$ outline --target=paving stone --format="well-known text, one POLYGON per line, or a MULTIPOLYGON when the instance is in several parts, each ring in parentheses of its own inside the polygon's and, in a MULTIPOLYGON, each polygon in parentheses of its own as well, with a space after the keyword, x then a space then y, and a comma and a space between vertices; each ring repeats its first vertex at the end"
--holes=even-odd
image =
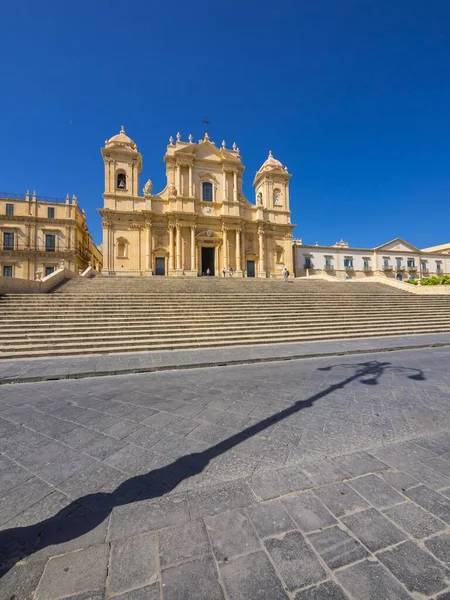
POLYGON ((434 600, 450 600, 450 592, 444 592, 443 594, 439 594, 434 600))
POLYGON ((352 598, 364 600, 412 600, 412 596, 409 595, 401 584, 377 561, 367 560, 344 569, 336 573, 336 577, 346 591, 350 593, 352 598))
POLYGON ((129 473, 133 473, 148 463, 151 459, 152 455, 143 449, 129 444, 103 460, 105 463, 115 468, 129 473))
POLYGON ((129 435, 138 429, 139 429, 139 425, 132 421, 123 419, 114 425, 104 430, 104 434, 108 435, 115 438, 120 439, 126 438, 129 435))
POLYGON ((44 466, 40 467, 35 470, 36 475, 37 475, 45 481, 55 486, 59 484, 86 467, 93 463, 93 458, 87 455, 74 450, 68 449, 66 453, 53 455, 53 460, 44 466))
POLYGON ((443 455, 445 456, 440 456, 436 458, 426 461, 426 464, 430 466, 435 470, 449 478, 450 478, 450 464, 449 455, 443 455))
POLYGON ((111 546, 111 553, 108 570, 108 589, 111 594, 118 594, 134 588, 155 583, 157 577, 158 561, 158 555, 156 535, 152 533, 147 533, 123 540, 115 541, 111 546))
POLYGON ((114 600, 160 600, 161 596, 159 583, 155 583, 155 584, 130 591, 125 593, 118 596, 114 596, 114 600))
POLYGON ((400 442, 402 443, 393 444, 383 449, 374 451, 374 454, 382 461, 393 467, 401 467, 405 465, 435 457, 435 453, 427 449, 410 442, 400 442))
POLYGON ((264 540, 264 544, 287 587, 291 591, 297 588, 316 583, 326 578, 326 573, 301 533, 297 531, 293 531, 285 534, 282 538, 269 538, 264 540))
POLYGON ((357 510, 361 510, 369 506, 366 501, 346 484, 333 484, 315 490, 315 493, 318 497, 336 517, 341 517, 349 513, 357 510))
MULTIPOLYGON (((72 553, 81 549, 105 544, 108 526, 108 519, 106 514, 102 512, 90 513, 83 509, 78 508, 66 516, 66 508, 60 514, 60 518, 55 517, 41 528, 40 535, 35 550, 35 556, 39 558, 48 558, 56 555, 72 553)), ((74 505, 69 505, 70 509, 74 505)))
POLYGON ((436 490, 450 486, 450 478, 436 470, 432 467, 433 461, 425 463, 418 462, 410 465, 406 465, 404 469, 407 473, 422 483, 436 490))
POLYGON ((139 423, 151 416, 157 413, 157 411, 146 407, 142 407, 138 406, 133 408, 126 416, 126 420, 130 420, 139 423))
POLYGON ((344 523, 363 544, 373 552, 402 541, 406 539, 406 535, 393 525, 389 520, 374 509, 369 509, 341 519, 344 523))
POLYGON ((224 600, 224 595, 218 579, 218 574, 214 561, 212 557, 205 557, 177 566, 168 568, 162 571, 162 584, 164 592, 164 600, 224 600))
POLYGON ((153 428, 154 429, 161 429, 170 423, 175 420, 175 416, 166 412, 156 412, 142 421, 142 424, 153 428))
POLYGON ((190 490, 185 493, 188 500, 191 518, 194 519, 207 515, 212 515, 229 510, 249 506, 256 503, 255 498, 247 485, 242 482, 231 482, 208 487, 207 489, 190 490))
POLYGON ((106 483, 121 475, 121 473, 112 467, 101 463, 96 462, 83 469, 74 474, 73 476, 58 484, 58 488, 63 492, 72 498, 76 499, 82 496, 95 493, 106 483))
POLYGON ((348 484, 357 492, 370 503, 377 508, 386 508, 405 501, 405 498, 397 492, 389 485, 375 475, 370 474, 368 475, 351 480, 348 484))
POLYGON ((47 563, 36 593, 36 600, 54 600, 85 591, 95 590, 104 587, 105 583, 108 558, 108 545, 95 546, 75 552, 52 558, 47 563))
POLYGON ((273 536, 296 528, 295 524, 284 508, 282 503, 278 500, 274 500, 258 504, 253 507, 248 509, 248 514, 257 533, 261 537, 273 536))
POLYGON ((173 526, 185 522, 189 520, 189 514, 187 502, 182 496, 173 495, 157 500, 142 501, 115 507, 112 511, 108 536, 109 541, 115 540, 132 536, 143 532, 156 530, 164 527, 173 526))
POLYGON ((198 426, 198 422, 191 419, 185 418, 180 417, 170 422, 164 429, 164 431, 168 431, 172 433, 184 436, 190 433, 194 429, 198 426))
POLYGON ((410 541, 408 541, 403 544, 378 554, 378 559, 393 573, 395 577, 405 585, 409 591, 429 595, 437 593, 447 588, 450 582, 450 570, 445 568, 429 554, 410 541))
POLYGON ((221 577, 229 600, 247 600, 251 599, 266 600, 287 600, 288 597, 284 590, 280 580, 266 554, 262 551, 258 551, 221 564, 219 568, 221 577))
POLYGON ((19 562, 10 570, 1 577, 0 586, 0 597, 5 600, 35 600, 35 591, 41 578, 45 565, 44 561, 31 560, 19 562))
POLYGON ((265 472, 251 478, 250 485, 256 495, 263 500, 267 500, 279 497, 292 492, 299 491, 310 488, 314 485, 308 477, 301 472, 297 467, 285 467, 287 468, 265 472))
POLYGON ((34 450, 21 458, 18 462, 26 468, 34 472, 41 468, 43 468, 50 463, 55 460, 56 457, 61 457, 67 455, 70 451, 70 449, 59 443, 50 441, 48 443, 34 450))
POLYGON ((282 498, 281 502, 291 517, 303 532, 308 533, 338 523, 333 516, 320 500, 311 492, 305 492, 282 498))
POLYGON ((0 471, 0 495, 2 495, 9 490, 24 482, 33 477, 33 474, 16 464, 12 463, 11 462, 11 466, 9 466, 0 471))
POLYGON ((0 524, 8 522, 14 517, 26 509, 54 491, 54 488, 50 486, 40 479, 34 477, 22 483, 2 495, 0 503, 0 524))
POLYGON ((333 462, 346 471, 351 477, 356 477, 370 473, 379 472, 389 468, 387 465, 370 454, 366 452, 362 451, 339 457, 334 457, 333 462))
POLYGON ((337 584, 331 581, 329 581, 300 592, 296 595, 294 600, 348 600, 348 596, 344 592, 337 584))
POLYGON ((121 441, 111 437, 97 433, 95 439, 80 447, 82 451, 99 460, 103 460, 107 457, 113 454, 125 446, 126 444, 121 441))
POLYGON ((346 532, 338 527, 333 527, 320 532, 311 534, 308 539, 325 562, 331 569, 335 569, 364 558, 369 554, 367 550, 346 532))
POLYGON ((448 566, 450 563, 450 533, 444 533, 438 536, 437 536, 425 541, 425 545, 427 549, 431 552, 440 560, 448 566))
POLYGON ((450 524, 450 499, 422 485, 420 485, 405 492, 404 494, 420 506, 445 522, 445 523, 450 524))
POLYGON ((77 507, 71 506, 72 500, 65 495, 56 490, 39 500, 18 514, 11 520, 0 526, 0 530, 19 527, 26 527, 33 525, 51 517, 58 513, 67 507, 67 513, 72 512, 77 507))
POLYGON ((211 547, 204 522, 201 520, 195 520, 173 527, 162 529, 159 533, 160 563, 162 568, 189 560, 206 554, 211 553, 211 547))
POLYGON ((337 465, 328 460, 322 460, 303 465, 302 464, 302 469, 316 485, 325 485, 331 483, 340 482, 351 477, 337 465))
POLYGON ((58 437, 58 440, 71 447, 75 449, 81 448, 90 442, 97 439, 99 436, 98 432, 92 430, 85 427, 78 427, 74 429, 63 435, 58 437))
POLYGON ((448 453, 450 452, 450 433, 442 433, 437 435, 429 437, 416 439, 415 438, 414 443, 431 451, 438 455, 448 453))
POLYGON ((380 475, 386 482, 397 490, 402 492, 415 486, 419 483, 417 480, 403 472, 399 471, 390 470, 388 471, 383 471, 380 475))
POLYGON ((424 538, 434 534, 445 528, 445 524, 412 502, 407 502, 396 506, 390 509, 383 511, 386 515, 408 533, 418 539, 424 538))
POLYGON ((241 510, 236 509, 213 516, 205 518, 206 527, 212 544, 214 553, 218 561, 227 560, 237 555, 247 553, 259 549, 260 547, 259 541, 249 519, 241 510))

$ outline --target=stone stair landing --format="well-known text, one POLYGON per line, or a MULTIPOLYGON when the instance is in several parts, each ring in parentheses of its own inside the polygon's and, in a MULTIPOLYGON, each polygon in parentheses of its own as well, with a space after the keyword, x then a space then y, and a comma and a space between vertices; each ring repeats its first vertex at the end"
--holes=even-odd
POLYGON ((267 280, 203 278, 98 278, 92 279, 72 279, 48 295, 7 295, 0 298, 0 358, 14 358, 175 349, 357 338, 363 337, 450 332, 450 296, 422 297, 377 283, 332 282, 315 280, 267 280))

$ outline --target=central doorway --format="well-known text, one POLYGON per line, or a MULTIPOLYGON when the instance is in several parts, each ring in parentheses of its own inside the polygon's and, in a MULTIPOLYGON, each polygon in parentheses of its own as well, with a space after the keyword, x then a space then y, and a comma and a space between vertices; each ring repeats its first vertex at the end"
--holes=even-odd
POLYGON ((255 261, 253 260, 247 260, 247 277, 255 278, 255 261))
POLYGON ((215 247, 202 247, 201 252, 201 270, 203 275, 206 275, 207 269, 209 268, 211 277, 215 275, 215 247))

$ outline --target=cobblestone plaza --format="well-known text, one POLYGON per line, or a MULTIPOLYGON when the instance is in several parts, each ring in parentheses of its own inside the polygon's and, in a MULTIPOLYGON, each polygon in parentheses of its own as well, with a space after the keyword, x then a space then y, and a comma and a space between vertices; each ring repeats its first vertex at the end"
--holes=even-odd
POLYGON ((2 570, 1 599, 144 600, 260 600, 366 600, 450 599, 450 414, 450 349, 443 347, 153 373, 17 384, 0 386, 0 547, 2 570))

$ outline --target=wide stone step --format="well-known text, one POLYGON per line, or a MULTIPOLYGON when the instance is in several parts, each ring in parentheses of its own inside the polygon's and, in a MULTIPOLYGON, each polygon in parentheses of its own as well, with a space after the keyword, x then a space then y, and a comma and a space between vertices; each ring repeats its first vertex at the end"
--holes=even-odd
POLYGON ((274 337, 242 339, 238 340, 222 339, 217 338, 208 340, 183 341, 172 344, 145 343, 135 344, 108 345, 100 347, 82 348, 78 347, 70 348, 56 348, 52 346, 39 349, 10 349, 6 351, 0 350, 0 359, 22 358, 54 356, 66 356, 82 354, 102 354, 185 349, 189 349, 243 345, 267 344, 289 342, 296 342, 316 340, 328 340, 373 337, 419 333, 434 333, 443 331, 439 328, 430 327, 424 330, 418 328, 412 331, 405 331, 401 329, 378 329, 369 333, 365 330, 343 333, 339 331, 320 334, 297 334, 295 338, 274 337))
MULTIPOLYGON (((190 334, 184 334, 164 333, 157 331, 146 333, 129 335, 100 335, 84 336, 80 340, 54 339, 51 335, 44 341, 26 339, 10 343, 6 341, 0 342, 0 350, 11 346, 18 347, 30 347, 37 349, 44 347, 66 348, 83 347, 99 347, 112 342, 116 344, 129 344, 131 340, 136 341, 177 343, 190 340, 219 339, 232 339, 236 341, 243 340, 276 337, 286 340, 295 339, 300 335, 317 335, 328 332, 335 333, 340 331, 344 333, 359 332, 363 331, 372 332, 380 328, 386 328, 386 324, 380 323, 372 327, 357 324, 333 327, 328 325, 305 328, 295 331, 289 329, 280 331, 278 327, 250 332, 239 330, 232 332, 218 330, 202 331, 196 331, 190 334)), ((390 329, 402 332, 416 333, 430 330, 430 326, 418 324, 390 325, 390 329)), ((433 325, 433 332, 437 328, 441 331, 450 331, 450 323, 433 325)))
MULTIPOLYGON (((310 314, 293 316, 285 315, 273 315, 266 317, 259 315, 254 316, 236 315, 231 320, 219 315, 213 322, 206 321, 202 315, 190 320, 186 318, 179 322, 169 319, 156 321, 152 319, 126 320, 117 324, 111 323, 108 319, 87 321, 81 317, 79 321, 71 322, 60 322, 57 331, 51 330, 51 335, 64 337, 66 335, 82 335, 105 331, 120 332, 138 331, 148 328, 155 330, 209 330, 213 328, 232 329, 264 328, 269 326, 282 327, 303 327, 310 326, 319 327, 321 323, 331 324, 342 323, 364 323, 369 325, 379 323, 397 323, 400 316, 387 313, 360 315, 356 320, 354 315, 327 315, 326 321, 318 319, 310 314)), ((35 336, 49 336, 49 331, 43 328, 44 323, 40 321, 32 324, 22 320, 16 323, 9 323, 0 330, 0 339, 7 337, 27 334, 35 336)), ((400 319, 403 324, 415 322, 426 317, 425 313, 410 313, 400 319)), ((450 321, 450 314, 445 313, 441 315, 433 313, 435 321, 443 324, 450 321)), ((45 322, 49 326, 54 323, 54 319, 45 322)))

